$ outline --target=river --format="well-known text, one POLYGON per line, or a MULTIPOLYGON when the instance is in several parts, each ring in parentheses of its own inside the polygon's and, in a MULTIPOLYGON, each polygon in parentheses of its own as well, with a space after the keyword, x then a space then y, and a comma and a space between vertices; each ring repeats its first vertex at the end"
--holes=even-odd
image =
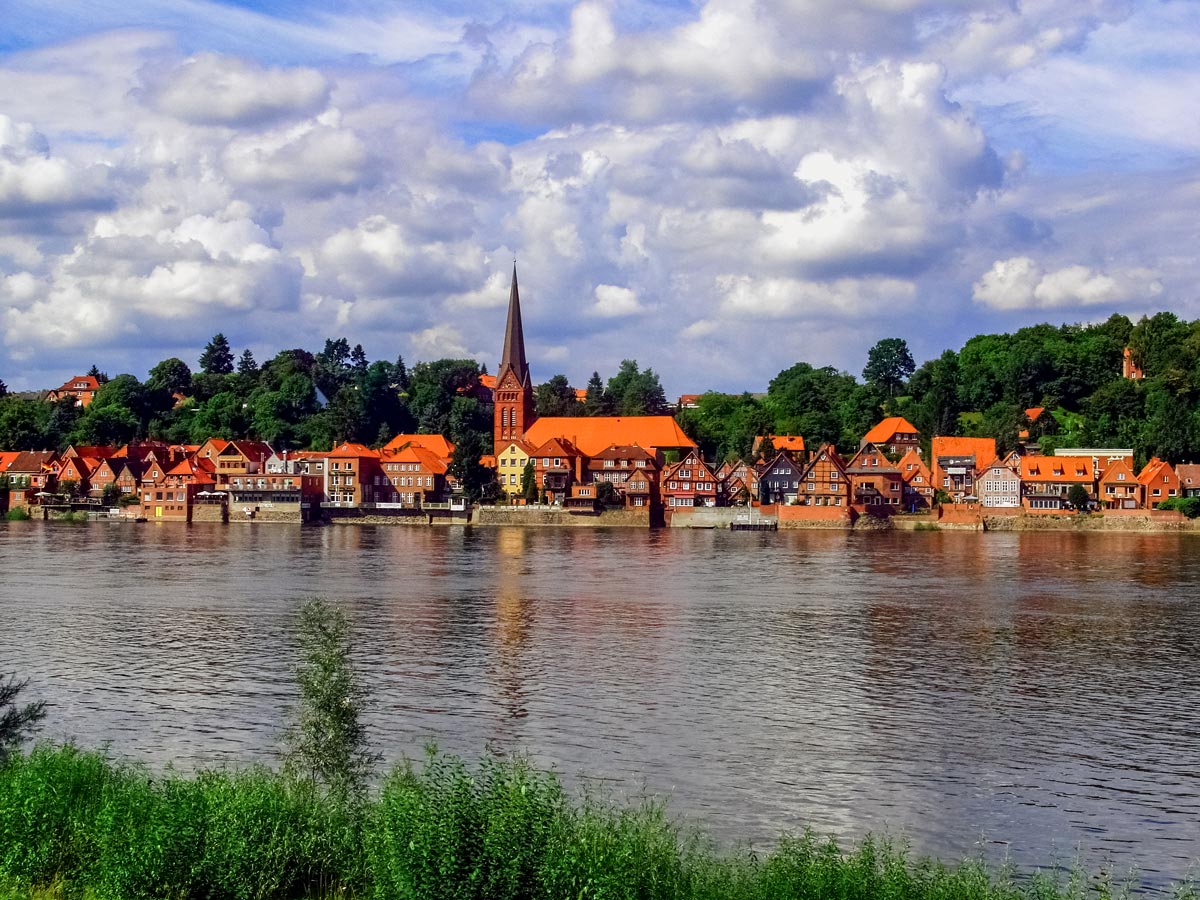
POLYGON ((271 761, 295 694, 290 680, 298 604, 319 594, 344 604, 355 630, 358 665, 371 694, 372 738, 388 761, 420 756, 427 741, 474 759, 487 748, 523 752, 569 779, 595 778, 620 798, 650 792, 722 843, 769 847, 779 834, 809 828, 845 839, 886 832, 940 858, 1010 858, 1021 870, 1081 862, 1158 888, 1198 870, 1200 841, 1200 536, 1166 534, 731 532, 558 529, 129 525, 0 522, 0 669, 30 678, 28 697, 50 701, 43 734, 164 767, 271 761))

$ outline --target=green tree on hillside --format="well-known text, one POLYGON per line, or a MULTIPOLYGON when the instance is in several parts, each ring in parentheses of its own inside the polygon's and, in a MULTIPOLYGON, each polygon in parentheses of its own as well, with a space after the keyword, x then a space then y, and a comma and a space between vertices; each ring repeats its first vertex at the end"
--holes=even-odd
POLYGON ((250 349, 246 348, 238 361, 237 370, 238 374, 251 378, 257 377, 259 370, 258 365, 250 349))
POLYGON ((234 359, 228 340, 222 333, 218 332, 205 347, 199 359, 199 366, 204 373, 211 374, 228 374, 232 372, 234 359))
POLYGON ((879 391, 884 397, 891 398, 895 397, 899 389, 915 371, 915 364, 906 342, 899 338, 885 338, 877 342, 868 352, 868 360, 862 376, 869 386, 879 391))
POLYGON ((536 386, 534 390, 535 406, 539 417, 559 417, 580 415, 583 411, 566 376, 562 374, 556 374, 546 383, 536 386))

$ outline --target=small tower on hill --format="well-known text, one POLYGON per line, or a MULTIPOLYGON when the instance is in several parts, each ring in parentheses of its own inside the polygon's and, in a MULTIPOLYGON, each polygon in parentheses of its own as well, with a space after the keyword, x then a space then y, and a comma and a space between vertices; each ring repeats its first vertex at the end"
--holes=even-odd
POLYGON ((506 330, 494 393, 494 453, 498 453, 512 441, 524 439, 525 433, 536 417, 531 379, 525 353, 516 269, 514 264, 510 293, 506 330))

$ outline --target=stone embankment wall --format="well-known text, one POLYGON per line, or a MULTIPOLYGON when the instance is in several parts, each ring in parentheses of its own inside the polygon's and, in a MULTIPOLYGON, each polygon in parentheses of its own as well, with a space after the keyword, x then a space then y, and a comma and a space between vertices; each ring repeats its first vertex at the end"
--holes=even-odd
POLYGON ((228 521, 226 504, 218 504, 214 503, 208 504, 197 503, 192 505, 191 516, 191 522, 196 523, 204 522, 211 523, 222 523, 228 521))
MULTIPOLYGON (((255 509, 253 516, 246 516, 243 510, 239 507, 235 507, 229 514, 228 521, 232 523, 243 523, 247 524, 268 523, 301 524, 303 520, 300 507, 293 504, 271 507, 259 507, 255 509)), ((193 521, 197 521, 193 513, 193 521)))
POLYGON ((752 518, 754 522, 768 523, 775 521, 775 516, 757 508, 752 511, 745 507, 698 507, 688 508, 684 507, 669 511, 667 525, 676 528, 729 528, 733 522, 749 522, 752 518))
POLYGON ((574 514, 565 510, 499 506, 481 506, 474 521, 481 525, 537 526, 595 527, 626 527, 649 528, 649 513, 629 510, 607 510, 598 515, 574 514))
POLYGON ((789 505, 767 505, 759 508, 764 515, 774 515, 777 519, 779 529, 823 528, 836 529, 851 529, 858 515, 853 510, 844 507, 789 505))
POLYGON ((1114 510, 1095 514, 984 516, 984 524, 987 531, 1071 531, 1094 532, 1098 531, 1119 532, 1200 532, 1200 520, 1189 520, 1177 511, 1123 510, 1114 510))

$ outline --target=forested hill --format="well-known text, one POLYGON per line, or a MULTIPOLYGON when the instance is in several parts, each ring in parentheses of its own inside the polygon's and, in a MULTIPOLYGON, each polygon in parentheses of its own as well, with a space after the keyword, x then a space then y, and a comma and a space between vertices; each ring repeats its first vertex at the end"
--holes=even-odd
POLYGON ((696 409, 680 412, 681 423, 706 451, 720 457, 748 454, 755 434, 802 434, 809 446, 831 440, 847 451, 856 449, 863 434, 884 415, 901 415, 919 429, 927 445, 932 435, 994 436, 1002 453, 1016 447, 1018 433, 1028 427, 1025 410, 1045 406, 1046 412, 1030 430, 1045 451, 1055 447, 1133 447, 1141 461, 1155 455, 1173 463, 1200 459, 1200 321, 1186 323, 1167 311, 1133 322, 1120 314, 1094 325, 1033 326, 1011 333, 972 337, 959 352, 950 350, 916 368, 903 340, 883 339, 870 350, 861 381, 847 373, 798 363, 772 379, 765 396, 705 394, 696 409), (1138 382, 1121 377, 1123 351, 1128 345, 1146 377, 1138 382))
MULTIPOLYGON (((1014 447, 1031 406, 1048 410, 1030 430, 1043 447, 1096 446, 1134 447, 1141 461, 1155 455, 1173 463, 1200 459, 1200 321, 1190 323, 1164 311, 1134 323, 1118 314, 1097 325, 1033 326, 1010 334, 982 335, 917 367, 903 339, 881 339, 867 354, 861 376, 799 362, 772 378, 765 394, 703 394, 697 408, 678 412, 680 423, 712 458, 749 457, 754 436, 767 433, 803 435, 810 446, 831 440, 847 451, 855 450, 863 434, 884 415, 902 415, 920 430, 926 442, 937 433, 996 437, 1001 451, 1014 447), (1136 381, 1121 377, 1123 349, 1129 347, 1146 378, 1136 381)), ((177 443, 198 443, 210 436, 264 439, 278 448, 327 449, 342 438, 377 446, 399 431, 441 432, 457 443, 490 447, 491 407, 479 386, 485 369, 472 360, 439 360, 406 366, 403 360, 370 362, 360 346, 351 347, 345 339, 327 339, 323 351, 286 350, 259 366, 248 350, 236 359, 225 336, 216 335, 199 359, 196 371, 179 358, 155 364, 145 381, 126 374, 107 380, 89 408, 6 395, 0 381, 0 449, 58 448, 74 444, 118 444, 145 436, 177 443)), ((666 402, 658 375, 627 360, 607 382, 594 372, 581 402, 565 376, 557 375, 535 389, 536 404, 542 416, 664 413, 666 402)))

